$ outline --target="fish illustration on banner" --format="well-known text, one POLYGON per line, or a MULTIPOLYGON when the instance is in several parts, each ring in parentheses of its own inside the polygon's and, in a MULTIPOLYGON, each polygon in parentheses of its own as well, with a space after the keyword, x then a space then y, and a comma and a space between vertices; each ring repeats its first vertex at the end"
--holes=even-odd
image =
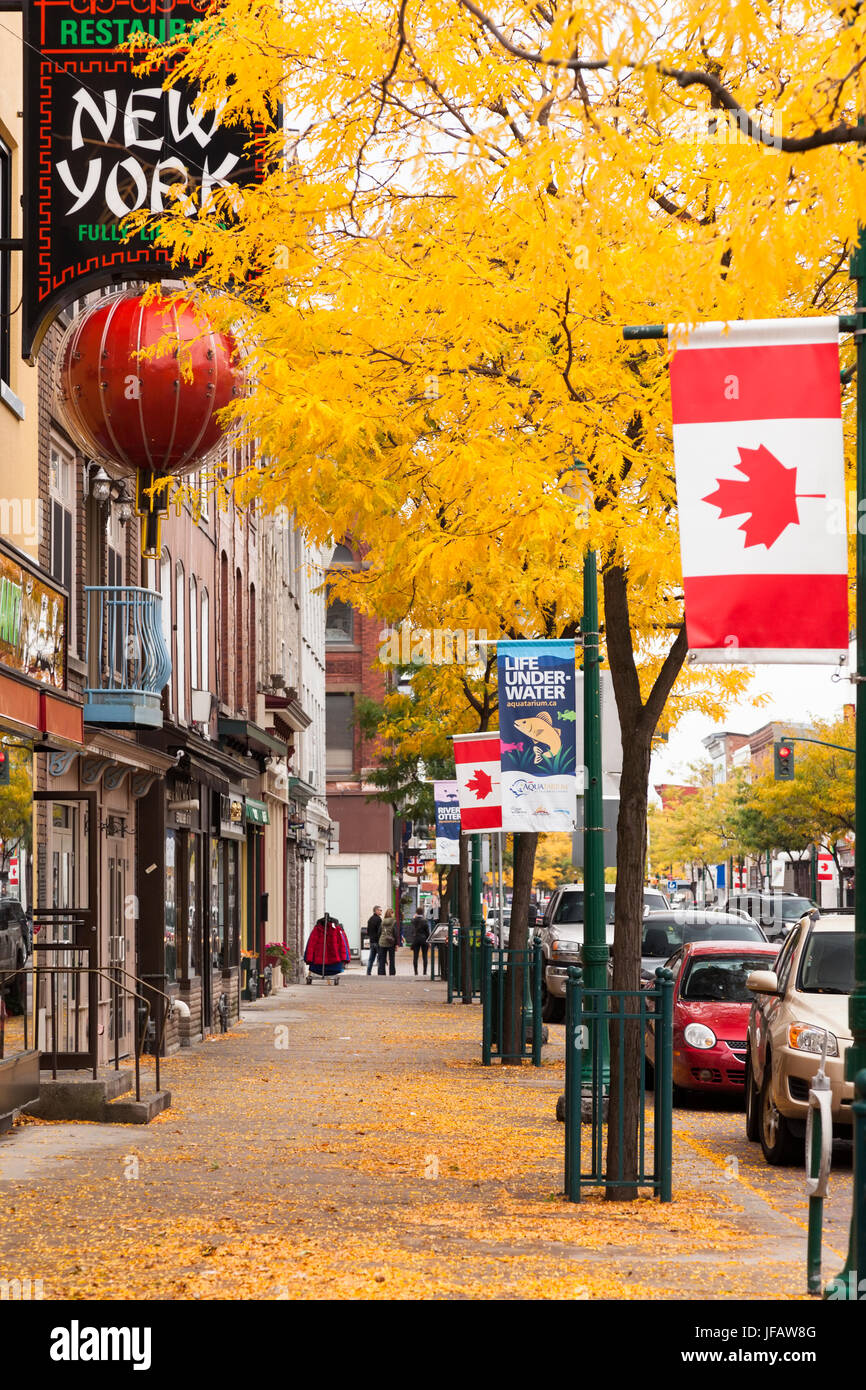
POLYGON ((576 767, 575 646, 573 640, 499 641, 497 653, 503 828, 509 831, 569 831, 575 827, 577 784, 576 767))
POLYGON ((454 866, 459 864, 460 825, 460 808, 458 794, 458 785, 456 781, 436 780, 434 784, 434 797, 436 817, 436 865, 454 866))

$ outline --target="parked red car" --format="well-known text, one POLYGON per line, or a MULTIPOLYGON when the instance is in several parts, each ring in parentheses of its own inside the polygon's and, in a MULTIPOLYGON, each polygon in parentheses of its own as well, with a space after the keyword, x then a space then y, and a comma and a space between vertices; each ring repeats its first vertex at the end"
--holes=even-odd
MULTIPOLYGON (((673 1086, 684 1091, 743 1093, 748 1022, 753 996, 745 986, 751 970, 768 969, 778 955, 778 946, 747 942, 687 942, 668 960, 667 966, 674 974, 673 1041, 673 1086)), ((652 1071, 654 1044, 651 1024, 646 1034, 645 1053, 648 1076, 652 1071)))

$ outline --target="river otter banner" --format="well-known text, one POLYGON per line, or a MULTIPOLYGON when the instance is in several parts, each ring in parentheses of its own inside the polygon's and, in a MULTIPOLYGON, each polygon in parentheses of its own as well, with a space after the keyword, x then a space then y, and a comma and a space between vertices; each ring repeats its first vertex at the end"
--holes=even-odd
POLYGON ((436 863, 440 866, 450 866, 459 864, 460 810, 457 780, 443 781, 437 779, 434 783, 434 795, 436 818, 436 863))
POLYGON ((577 788, 576 765, 575 644, 572 640, 538 640, 534 641, 499 641, 497 650, 503 825, 505 831, 572 831, 575 826, 577 788))

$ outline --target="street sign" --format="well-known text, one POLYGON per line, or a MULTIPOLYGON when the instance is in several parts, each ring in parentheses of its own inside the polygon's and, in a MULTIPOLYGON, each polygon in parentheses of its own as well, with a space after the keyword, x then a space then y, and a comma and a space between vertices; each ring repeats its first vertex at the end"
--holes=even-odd
POLYGON ((817 857, 817 879, 820 881, 826 881, 831 882, 833 879, 833 868, 834 868, 832 856, 828 854, 819 854, 817 857))

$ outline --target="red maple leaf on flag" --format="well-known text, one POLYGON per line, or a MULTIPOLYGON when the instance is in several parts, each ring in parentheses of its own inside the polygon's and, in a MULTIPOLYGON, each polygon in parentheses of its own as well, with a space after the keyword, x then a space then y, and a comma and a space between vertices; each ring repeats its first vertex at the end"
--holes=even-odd
POLYGON ((745 533, 745 548, 762 544, 769 550, 789 524, 800 525, 797 503, 797 497, 819 498, 826 494, 796 494, 796 467, 787 468, 762 444, 758 449, 738 448, 740 463, 735 467, 746 476, 742 479, 717 479, 717 489, 701 500, 719 508, 720 519, 751 513, 738 529, 745 533))
POLYGON ((487 797, 490 793, 492 789, 492 781, 489 775, 481 769, 475 769, 472 778, 467 781, 467 787, 475 793, 476 799, 481 800, 487 797))

